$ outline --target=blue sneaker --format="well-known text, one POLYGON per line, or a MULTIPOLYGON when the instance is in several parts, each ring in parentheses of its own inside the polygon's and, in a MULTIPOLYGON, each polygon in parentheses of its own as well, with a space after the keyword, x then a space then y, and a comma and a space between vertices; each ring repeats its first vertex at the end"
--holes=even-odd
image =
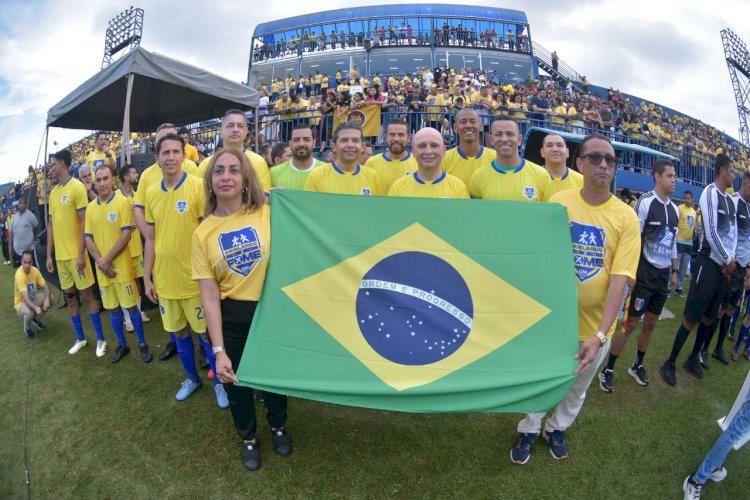
POLYGON ((187 399, 194 392, 202 386, 202 380, 196 383, 189 379, 187 379, 181 383, 181 387, 175 396, 177 401, 183 401, 187 399))
POLYGON ((31 320, 38 330, 44 330, 46 326, 39 320, 35 318, 31 320))
POLYGON ((35 337, 35 333, 30 329, 25 329, 24 327, 24 332, 28 339, 34 339, 35 337))
POLYGON ((228 396, 222 384, 215 384, 214 387, 216 398, 217 405, 221 408, 224 409, 228 408, 229 406, 228 396))
POLYGON ((564 432, 559 430, 550 432, 544 431, 543 434, 544 438, 547 440, 550 446, 550 452, 554 459, 561 460, 568 458, 568 447, 564 437, 564 432))
POLYGON ((526 464, 530 458, 533 447, 534 440, 538 437, 538 433, 519 433, 517 441, 513 448, 511 449, 510 456, 512 462, 521 465, 526 464))

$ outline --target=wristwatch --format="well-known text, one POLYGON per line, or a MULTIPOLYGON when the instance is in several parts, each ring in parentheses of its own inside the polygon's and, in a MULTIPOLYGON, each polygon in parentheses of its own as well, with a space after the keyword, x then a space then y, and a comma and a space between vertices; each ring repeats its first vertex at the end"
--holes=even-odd
POLYGON ((214 355, 215 355, 221 352, 225 352, 224 347, 222 346, 213 346, 212 349, 214 355))
POLYGON ((601 345, 603 345, 608 341, 608 337, 603 333, 601 331, 597 331, 597 332, 595 335, 599 340, 601 343, 601 345))

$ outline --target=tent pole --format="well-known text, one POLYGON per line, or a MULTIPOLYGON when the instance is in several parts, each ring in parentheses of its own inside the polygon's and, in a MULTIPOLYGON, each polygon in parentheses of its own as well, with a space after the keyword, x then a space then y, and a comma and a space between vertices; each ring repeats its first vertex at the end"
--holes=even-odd
POLYGON ((48 125, 45 129, 45 145, 43 161, 43 176, 42 180, 43 186, 43 194, 45 201, 44 210, 45 224, 45 228, 49 220, 48 208, 49 200, 48 201, 49 193, 47 192, 48 166, 48 149, 49 129, 48 125))
POLYGON ((125 103, 123 124, 123 128, 121 144, 121 167, 130 162, 130 152, 129 148, 130 134, 130 111, 132 90, 134 78, 134 73, 129 73, 127 79, 127 86, 125 103))
POLYGON ((259 131, 258 127, 259 123, 258 110, 257 106, 254 110, 255 128, 254 126, 255 136, 254 140, 255 144, 255 152, 260 155, 259 146, 259 131))

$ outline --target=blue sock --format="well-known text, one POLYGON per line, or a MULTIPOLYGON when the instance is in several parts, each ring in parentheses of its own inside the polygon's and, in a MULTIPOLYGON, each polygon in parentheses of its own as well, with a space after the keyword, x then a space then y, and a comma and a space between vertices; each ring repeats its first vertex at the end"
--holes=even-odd
POLYGON ((178 356, 182 364, 184 369, 191 381, 196 383, 200 381, 200 378, 198 374, 195 361, 194 345, 191 334, 184 338, 176 338, 176 341, 178 356))
POLYGON ((170 341, 171 342, 175 344, 177 343, 177 339, 174 333, 169 333, 169 337, 170 341))
POLYGON ((101 341, 105 340, 104 338, 101 321, 99 312, 95 313, 90 313, 89 315, 93 325, 95 332, 97 340, 101 341))
POLYGON ((80 314, 75 315, 70 317, 73 325, 77 340, 80 341, 86 340, 83 330, 80 314))
POLYGON ((123 316, 122 311, 118 308, 110 311, 109 316, 110 322, 114 332, 116 338, 118 343, 122 348, 127 347, 127 342, 125 336, 125 332, 123 326, 123 316))
POLYGON ((145 344, 144 326, 140 312, 136 308, 135 312, 129 313, 130 318, 134 329, 137 340, 139 344, 145 344))
POLYGON ((205 354, 206 352, 206 357, 214 374, 214 384, 216 385, 220 384, 218 377, 216 374, 216 363, 215 356, 211 347, 210 343, 204 340, 201 335, 198 335, 199 342, 204 348, 205 354))

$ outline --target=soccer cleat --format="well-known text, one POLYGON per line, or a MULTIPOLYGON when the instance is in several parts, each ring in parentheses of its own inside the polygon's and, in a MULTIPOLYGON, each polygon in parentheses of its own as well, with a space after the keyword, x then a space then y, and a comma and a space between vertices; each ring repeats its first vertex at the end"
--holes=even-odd
POLYGON ((599 385, 601 390, 605 392, 609 393, 613 392, 614 388, 614 377, 613 370, 609 369, 605 369, 600 372, 599 377, 599 385))
POLYGON ((81 349, 87 345, 87 341, 85 339, 83 340, 79 340, 68 350, 69 354, 75 354, 81 350, 81 349))
POLYGON ((113 356, 111 360, 113 364, 118 363, 123 357, 127 356, 130 352, 129 346, 122 346, 118 345, 113 356))
POLYGON ((700 500, 701 492, 703 485, 698 483, 693 480, 693 476, 691 475, 686 478, 683 484, 684 498, 686 500, 700 500))
POLYGON ((668 385, 672 386, 676 386, 677 382, 674 363, 668 360, 664 362, 664 363, 660 369, 660 374, 662 378, 668 385))
POLYGON ((279 428, 271 430, 272 439, 275 451, 278 455, 283 456, 287 456, 293 452, 293 446, 291 440, 287 432, 284 427, 279 428))
POLYGON ((724 480, 727 476, 728 472, 727 471, 724 467, 720 467, 712 472, 712 473, 709 477, 712 481, 716 482, 720 482, 724 480))
POLYGON ((559 460, 567 459, 568 455, 568 447, 564 437, 564 432, 559 430, 548 432, 545 429, 543 436, 550 446, 550 452, 554 459, 559 460))
POLYGON ((165 361, 177 354, 177 349, 175 343, 170 341, 167 344, 164 351, 159 355, 159 361, 165 361))
POLYGON ((39 320, 35 318, 34 317, 31 321, 37 329, 39 331, 44 330, 46 326, 39 320))
POLYGON ((215 384, 214 386, 217 404, 220 408, 225 409, 229 407, 229 403, 228 396, 222 384, 215 384))
POLYGON ((132 323, 125 323, 125 330, 130 333, 134 332, 134 329, 132 323))
POLYGON ((104 340, 97 340, 96 355, 98 357, 102 357, 105 355, 107 348, 107 342, 104 340))
POLYGON ((147 344, 143 344, 138 346, 141 354, 142 361, 145 363, 149 363, 152 361, 153 357, 148 345, 147 344))
POLYGON ((181 387, 178 391, 175 397, 177 401, 183 401, 187 399, 194 392, 202 386, 202 381, 194 382, 189 379, 187 379, 181 383, 181 387))
POLYGON ((145 312, 141 312, 141 318, 143 323, 148 323, 150 322, 150 318, 145 312))
POLYGON ((510 452, 510 457, 512 462, 521 465, 525 464, 529 461, 533 448, 533 444, 539 433, 519 433, 516 444, 512 448, 510 452))
POLYGON ((242 461, 244 466, 247 470, 254 471, 260 469, 260 461, 259 444, 256 438, 256 443, 244 443, 242 451, 242 461))
POLYGON ((701 364, 698 356, 691 356, 685 361, 684 366, 688 371, 690 373, 694 376, 699 379, 703 379, 703 371, 701 368, 701 364))
POLYGON ((632 366, 628 368, 628 374, 632 376, 639 385, 644 386, 648 385, 650 381, 647 374, 645 368, 641 365, 637 367, 632 366))
POLYGON ((710 369, 710 364, 707 350, 703 350, 699 352, 698 358, 701 366, 705 369, 710 369))
POLYGON ((729 360, 723 350, 722 350, 717 349, 712 352, 713 357, 720 361, 722 363, 726 365, 730 364, 729 363, 729 360))
POLYGON ((35 333, 30 329, 28 329, 24 328, 24 332, 28 339, 34 339, 35 337, 35 333))

